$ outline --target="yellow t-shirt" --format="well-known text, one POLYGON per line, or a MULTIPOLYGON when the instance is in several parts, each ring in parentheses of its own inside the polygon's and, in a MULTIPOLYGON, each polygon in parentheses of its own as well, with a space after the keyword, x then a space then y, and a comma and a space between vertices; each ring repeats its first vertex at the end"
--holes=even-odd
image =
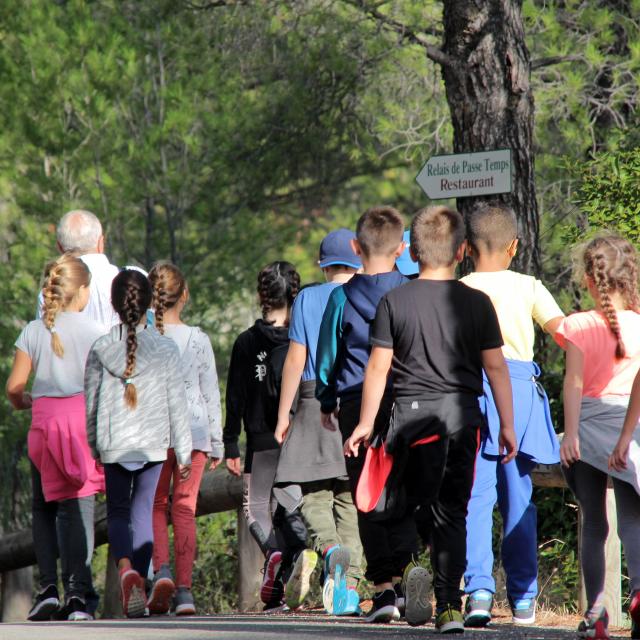
POLYGON ((551 294, 541 282, 532 276, 522 274, 508 270, 493 272, 474 272, 462 278, 462 282, 471 287, 482 291, 490 297, 494 305, 498 318, 504 342, 503 351, 505 358, 523 361, 533 361, 534 331, 533 320, 542 326, 554 318, 564 315, 551 294))

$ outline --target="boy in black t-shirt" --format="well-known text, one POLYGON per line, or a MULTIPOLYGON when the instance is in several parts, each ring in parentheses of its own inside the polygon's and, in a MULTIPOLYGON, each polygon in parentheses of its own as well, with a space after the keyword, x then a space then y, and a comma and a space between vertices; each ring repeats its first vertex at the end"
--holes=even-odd
MULTIPOLYGON (((463 632, 460 583, 466 564, 466 516, 482 419, 477 400, 483 392, 482 369, 487 373, 500 418, 500 445, 506 452, 502 462, 510 461, 516 453, 510 378, 501 350, 502 338, 494 308, 488 296, 455 280, 455 267, 464 255, 464 222, 459 212, 443 207, 431 207, 418 212, 411 225, 411 255, 419 263, 420 273, 417 279, 387 293, 380 302, 371 331, 372 350, 365 376, 360 423, 345 444, 346 455, 358 455, 360 444, 371 438, 375 419, 386 385, 387 374, 392 370, 395 399, 394 416, 385 441, 385 449, 397 459, 406 459, 401 484, 420 531, 430 545, 436 601, 436 628, 442 633, 463 632)), ((412 566, 406 573, 405 587, 408 623, 416 625, 425 623, 431 616, 429 575, 422 567, 412 566)))

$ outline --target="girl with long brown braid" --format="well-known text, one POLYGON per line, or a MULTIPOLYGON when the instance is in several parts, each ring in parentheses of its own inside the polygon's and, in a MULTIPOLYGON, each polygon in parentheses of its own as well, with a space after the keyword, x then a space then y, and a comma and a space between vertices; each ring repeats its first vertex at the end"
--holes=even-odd
POLYGON ((155 264, 148 277, 152 285, 156 328, 175 342, 179 349, 182 378, 186 391, 192 440, 191 465, 191 476, 185 480, 180 476, 174 450, 169 448, 167 459, 163 466, 155 496, 153 514, 154 543, 153 564, 155 575, 149 601, 149 612, 159 614, 168 613, 175 592, 175 614, 180 615, 195 615, 195 606, 191 591, 193 566, 197 549, 195 512, 199 487, 208 458, 212 459, 209 468, 214 470, 223 457, 220 399, 214 354, 209 337, 198 327, 185 324, 180 317, 189 297, 186 280, 177 266, 167 262, 155 264), (175 583, 171 572, 168 527, 169 496, 172 478, 171 521, 173 527, 176 574, 175 583))
POLYGON ((595 303, 595 310, 572 314, 562 321, 555 338, 566 351, 566 370, 564 382, 565 431, 560 453, 566 478, 581 508, 581 562, 588 605, 584 621, 580 623, 579 634, 598 639, 608 638, 608 617, 604 604, 605 556, 604 547, 608 529, 605 501, 608 478, 612 479, 615 494, 618 519, 618 532, 623 544, 629 572, 631 596, 630 614, 635 630, 631 637, 640 637, 640 494, 640 479, 636 470, 640 468, 640 436, 634 434, 635 446, 629 447, 631 438, 619 445, 634 378, 640 369, 640 317, 638 301, 638 256, 630 242, 613 234, 592 239, 580 253, 578 271, 595 303), (619 464, 622 449, 628 450, 632 465, 619 464))
POLYGON ((41 589, 28 616, 30 620, 48 620, 52 617, 74 620, 90 619, 95 607, 91 570, 93 547, 93 521, 95 494, 104 490, 104 477, 92 458, 87 442, 83 378, 86 359, 92 344, 102 335, 101 327, 82 313, 89 299, 90 272, 82 261, 70 254, 64 254, 47 266, 43 290, 43 317, 28 324, 18 338, 12 372, 7 383, 7 394, 15 409, 32 409, 32 420, 28 438, 28 452, 31 463, 33 495, 32 502, 32 528, 41 589), (66 603, 61 607, 57 586, 58 580, 57 559, 59 552, 66 603), (35 373, 31 394, 24 392, 31 372, 35 373))
POLYGON ((152 508, 159 476, 170 445, 175 453, 181 478, 186 480, 190 472, 192 444, 184 385, 181 374, 179 352, 174 342, 146 324, 146 314, 152 299, 151 285, 145 275, 133 269, 127 269, 120 272, 113 281, 111 295, 112 303, 122 322, 94 344, 88 357, 85 380, 85 390, 87 401, 87 437, 94 457, 103 463, 106 480, 108 539, 119 568, 123 610, 128 617, 143 617, 147 605, 144 581, 149 569, 153 545, 152 508))

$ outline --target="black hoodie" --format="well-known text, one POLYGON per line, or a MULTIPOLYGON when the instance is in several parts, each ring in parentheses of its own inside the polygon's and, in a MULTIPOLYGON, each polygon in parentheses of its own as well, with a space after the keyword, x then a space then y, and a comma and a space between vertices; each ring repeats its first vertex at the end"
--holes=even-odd
POLYGON ((275 347, 288 343, 288 327, 276 327, 259 318, 253 326, 239 335, 234 344, 228 373, 226 395, 226 417, 223 438, 226 458, 238 458, 240 454, 238 443, 242 422, 247 434, 247 458, 250 458, 252 452, 275 449, 279 447, 273 435, 275 424, 269 424, 267 406, 268 401, 266 386, 267 360, 270 353, 275 347))

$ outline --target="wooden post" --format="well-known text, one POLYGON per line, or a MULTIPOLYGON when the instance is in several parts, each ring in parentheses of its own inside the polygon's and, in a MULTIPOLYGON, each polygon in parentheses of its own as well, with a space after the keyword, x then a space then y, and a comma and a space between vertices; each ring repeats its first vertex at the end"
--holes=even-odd
POLYGON ((245 518, 242 509, 238 509, 237 522, 238 556, 239 560, 238 577, 238 607, 241 612, 250 611, 260 611, 262 607, 259 594, 262 576, 261 572, 264 562, 264 556, 250 532, 245 518))
POLYGON ((103 606, 102 619, 115 619, 124 618, 121 600, 119 575, 116 563, 110 547, 107 560, 103 606))
POLYGON ((2 605, 2 622, 21 622, 26 620, 29 611, 31 607, 33 594, 33 568, 30 566, 12 571, 4 572, 1 577, 2 581, 1 595, 2 605))

